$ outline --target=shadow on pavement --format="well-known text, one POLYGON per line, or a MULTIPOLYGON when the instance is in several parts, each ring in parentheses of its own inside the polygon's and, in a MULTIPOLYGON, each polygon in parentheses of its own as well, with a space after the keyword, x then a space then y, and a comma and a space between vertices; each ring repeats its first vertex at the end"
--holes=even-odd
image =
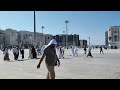
POLYGON ((37 59, 41 59, 39 58, 34 58, 37 59))
POLYGON ((66 59, 72 59, 70 58, 63 58, 66 59))
POLYGON ((93 57, 96 58, 103 58, 101 57, 93 57))
POLYGON ((12 60, 8 61, 9 62, 16 62, 14 61, 10 61, 12 60))
POLYGON ((26 59, 22 60, 15 60, 18 61, 24 61, 26 59))

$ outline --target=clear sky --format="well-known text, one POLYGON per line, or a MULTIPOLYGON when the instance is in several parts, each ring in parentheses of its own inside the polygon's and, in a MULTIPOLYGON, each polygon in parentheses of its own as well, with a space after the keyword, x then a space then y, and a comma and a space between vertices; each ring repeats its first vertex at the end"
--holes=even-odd
MULTIPOLYGON (((51 35, 59 34, 63 34, 63 31, 65 31, 65 20, 69 20, 68 27, 68 34, 79 34, 80 38, 80 39, 84 39, 88 40, 88 37, 92 38, 91 39, 91 44, 104 44, 105 42, 105 31, 111 26, 118 25, 116 26, 120 25, 120 11, 36 11, 36 31, 38 32, 42 32, 41 27, 42 26, 44 26, 45 27, 43 31, 46 34, 53 34, 51 35)), ((34 12, 32 11, 0 11, 0 28, 4 30, 8 28, 11 28, 17 30, 21 30, 34 31, 34 12)))

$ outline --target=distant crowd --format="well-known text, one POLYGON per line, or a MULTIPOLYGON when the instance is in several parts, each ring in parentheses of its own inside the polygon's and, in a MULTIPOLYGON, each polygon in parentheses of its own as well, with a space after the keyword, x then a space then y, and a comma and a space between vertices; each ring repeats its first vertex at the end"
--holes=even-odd
MULTIPOLYGON (((14 60, 18 60, 20 54, 21 56, 22 54, 22 58, 20 59, 24 59, 25 50, 23 49, 25 49, 24 46, 20 47, 14 46, 15 47, 11 48, 6 47, 2 49, 4 56, 3 60, 4 58, 4 62, 5 60, 9 61, 10 60, 9 55, 9 49, 11 51, 12 50, 14 56, 14 60)), ((38 47, 31 46, 30 48, 29 46, 29 54, 28 59, 37 59, 37 56, 41 55, 43 52, 43 50, 38 47)))
MULTIPOLYGON (((2 49, 4 56, 4 62, 5 60, 9 61, 10 60, 9 55, 9 53, 8 48, 11 52, 11 49, 13 51, 14 59, 14 60, 18 60, 20 54, 21 56, 22 54, 22 58, 20 59, 24 59, 25 50, 24 52, 25 47, 23 46, 19 47, 15 46, 12 48, 4 47, 6 48, 2 49)), ((37 56, 39 56, 43 54, 44 50, 44 49, 46 45, 43 45, 40 49, 39 45, 38 47, 33 47, 35 46, 28 47, 29 51, 29 54, 28 59, 37 59, 37 56)), ((64 46, 61 46, 57 47, 57 49, 58 53, 59 51, 58 58, 60 59, 64 59, 65 57, 64 58, 65 51, 65 47, 64 46)), ((71 46, 71 53, 72 55, 70 56, 78 56, 78 48, 75 46, 71 46)), ((91 53, 91 49, 93 48, 94 50, 94 47, 90 46, 88 48, 88 52, 87 57, 89 56, 93 57, 91 53)), ((100 54, 103 53, 104 55, 102 45, 100 48, 100 54)), ((87 47, 84 47, 84 54, 86 54, 87 52, 87 47)))

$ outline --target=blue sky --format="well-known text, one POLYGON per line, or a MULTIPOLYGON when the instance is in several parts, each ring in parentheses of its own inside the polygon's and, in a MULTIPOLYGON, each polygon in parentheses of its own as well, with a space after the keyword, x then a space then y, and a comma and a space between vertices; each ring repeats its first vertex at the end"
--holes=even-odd
MULTIPOLYGON (((91 37, 91 44, 104 44, 105 42, 105 32, 110 26, 119 25, 120 25, 120 11, 36 11, 36 30, 37 32, 41 32, 41 26, 43 26, 45 27, 43 32, 46 34, 54 34, 52 35, 59 34, 63 34, 63 31, 65 31, 65 20, 69 20, 68 27, 68 33, 71 34, 79 34, 80 38, 80 39, 84 39, 88 40, 88 37, 91 37)), ((4 30, 8 28, 11 28, 17 30, 23 30, 34 31, 34 15, 33 11, 0 11, 0 28, 4 30)))

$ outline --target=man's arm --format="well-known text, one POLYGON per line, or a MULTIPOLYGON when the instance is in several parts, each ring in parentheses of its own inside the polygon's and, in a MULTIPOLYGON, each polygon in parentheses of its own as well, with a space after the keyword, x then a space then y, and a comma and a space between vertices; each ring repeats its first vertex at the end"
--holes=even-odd
POLYGON ((40 66, 45 56, 45 54, 43 54, 37 66, 37 68, 40 68, 40 66))
POLYGON ((57 55, 56 54, 56 58, 58 62, 58 68, 60 65, 60 60, 59 60, 57 55))

